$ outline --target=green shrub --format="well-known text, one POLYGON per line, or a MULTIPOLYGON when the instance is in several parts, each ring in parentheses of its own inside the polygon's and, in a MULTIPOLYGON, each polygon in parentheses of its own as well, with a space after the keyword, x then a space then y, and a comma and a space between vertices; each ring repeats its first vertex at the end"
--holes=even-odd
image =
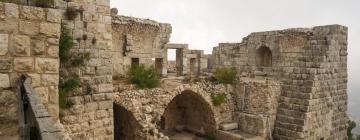
POLYGON ((226 102, 226 95, 223 93, 219 93, 221 94, 213 94, 212 97, 212 101, 214 106, 220 106, 222 104, 226 102))
POLYGON ((59 78, 59 102, 60 108, 65 109, 70 107, 74 104, 73 103, 67 100, 68 94, 81 86, 81 83, 80 78, 77 73, 72 71, 72 69, 76 69, 80 66, 84 65, 86 61, 90 60, 90 53, 72 53, 71 50, 72 49, 74 44, 72 35, 70 34, 70 30, 64 25, 62 23, 61 28, 61 32, 59 44, 60 69, 59 78))
POLYGON ((33 0, 34 5, 40 7, 47 8, 55 6, 54 5, 54 0, 33 0))
POLYGON ((357 125, 355 121, 349 120, 348 121, 348 125, 347 132, 348 140, 360 140, 360 135, 354 134, 352 132, 353 129, 356 128, 357 125))
POLYGON ((138 65, 140 66, 135 66, 131 67, 128 73, 127 77, 129 82, 130 82, 133 84, 137 85, 137 87, 141 89, 148 88, 154 88, 158 86, 160 82, 160 80, 159 76, 156 71, 154 67, 147 67, 144 65, 138 65))
POLYGON ((213 132, 208 132, 205 134, 205 138, 208 140, 216 140, 216 134, 213 132))
POLYGON ((233 84, 235 82, 237 73, 236 69, 233 67, 231 68, 220 68, 216 69, 215 73, 214 74, 215 79, 219 81, 220 83, 227 84, 233 84))

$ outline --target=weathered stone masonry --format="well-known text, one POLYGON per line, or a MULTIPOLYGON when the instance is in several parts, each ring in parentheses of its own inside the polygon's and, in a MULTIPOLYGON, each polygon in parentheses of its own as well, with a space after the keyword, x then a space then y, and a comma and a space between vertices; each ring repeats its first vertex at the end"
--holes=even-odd
POLYGON ((36 120, 46 120, 41 127, 41 131, 48 136, 60 132, 62 137, 69 139, 120 139, 124 138, 135 139, 171 139, 169 131, 185 129, 194 133, 204 135, 209 132, 215 132, 219 139, 243 139, 239 132, 248 134, 261 139, 280 139, 293 140, 297 139, 316 140, 322 139, 329 140, 346 139, 347 101, 347 27, 336 25, 321 26, 312 28, 300 28, 266 32, 253 33, 243 39, 242 43, 222 43, 215 47, 211 56, 204 55, 202 50, 189 50, 188 44, 170 44, 171 25, 150 20, 121 16, 116 14, 115 9, 110 10, 110 0, 74 0, 70 2, 56 0, 54 8, 42 8, 5 3, 0 3, 0 123, 17 127, 19 117, 17 113, 18 103, 16 89, 20 75, 27 74, 32 80, 31 85, 34 90, 28 92, 36 120), (170 88, 165 87, 147 90, 130 89, 119 89, 127 86, 112 80, 123 77, 130 66, 136 64, 154 65, 161 76, 167 76, 167 49, 177 49, 177 76, 198 76, 220 67, 235 67, 238 72, 238 81, 232 86, 204 82, 186 83, 175 81, 181 84, 170 88), (68 98, 74 104, 70 109, 62 110, 59 116, 58 90, 59 72, 59 38, 61 22, 70 29, 76 43, 73 52, 77 53, 90 52, 90 60, 76 71, 80 75, 82 86, 68 98), (81 10, 80 14, 72 21, 63 16, 66 7, 74 7, 81 10), (219 106, 213 106, 212 95, 225 92, 227 102, 219 106), (64 129, 51 127, 47 130, 43 128, 50 124, 64 129), (123 121, 122 117, 129 118, 128 122, 132 127, 126 126, 127 120, 123 121), (61 124, 56 123, 61 117, 61 124))
POLYGON ((64 111, 62 121, 63 124, 72 139, 113 139, 113 107, 112 98, 113 94, 112 75, 112 56, 111 52, 112 46, 112 28, 110 12, 110 1, 108 0, 87 1, 81 0, 72 0, 74 1, 66 3, 68 7, 74 7, 77 9, 85 9, 72 21, 62 20, 72 31, 74 39, 76 43, 73 51, 81 53, 86 52, 90 52, 90 60, 82 67, 78 69, 82 83, 82 87, 69 98, 74 104, 70 109, 64 111), (87 40, 83 40, 84 35, 87 36, 87 40))
POLYGON ((214 67, 222 67, 235 66, 239 73, 240 81, 246 81, 246 77, 250 77, 272 81, 276 80, 281 83, 281 90, 277 101, 278 105, 273 135, 275 139, 346 139, 347 103, 347 44, 347 28, 339 25, 330 25, 328 26, 321 26, 308 29, 291 29, 280 31, 264 32, 254 33, 245 38, 242 43, 229 44, 219 44, 219 47, 214 48, 213 57, 214 67), (260 62, 265 58, 271 58, 271 61, 266 61, 260 62), (258 51, 264 49, 267 51, 258 51))
POLYGON ((5 3, 0 3, 0 80, 1 96, 5 96, 4 101, 1 101, 0 110, 0 121, 6 123, 13 122, 16 127, 17 125, 17 95, 14 91, 17 86, 16 82, 21 74, 29 74, 32 78, 32 85, 37 93, 40 95, 42 102, 54 118, 58 118, 59 109, 58 102, 58 73, 59 69, 58 50, 58 42, 60 31, 60 27, 61 15, 57 10, 40 8, 27 6, 20 6, 15 4, 5 3))

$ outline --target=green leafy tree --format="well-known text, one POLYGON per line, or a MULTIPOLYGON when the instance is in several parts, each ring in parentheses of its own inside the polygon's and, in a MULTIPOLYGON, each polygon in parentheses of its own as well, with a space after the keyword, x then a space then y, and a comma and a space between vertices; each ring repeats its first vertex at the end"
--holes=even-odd
POLYGON ((137 87, 141 89, 148 88, 153 88, 157 87, 160 83, 160 77, 157 73, 155 68, 153 67, 146 67, 146 66, 142 64, 140 65, 131 67, 128 73, 128 75, 127 77, 129 82, 130 82, 133 84, 137 85, 137 87))

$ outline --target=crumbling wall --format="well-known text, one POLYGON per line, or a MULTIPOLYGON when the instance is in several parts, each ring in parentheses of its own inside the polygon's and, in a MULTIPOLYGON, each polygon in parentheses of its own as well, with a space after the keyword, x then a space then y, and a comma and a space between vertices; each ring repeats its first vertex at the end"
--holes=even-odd
MULTIPOLYGON (((182 103, 182 105, 191 103, 183 100, 181 101, 174 100, 179 96, 184 95, 193 95, 201 100, 194 99, 193 102, 205 102, 197 108, 210 109, 210 113, 205 110, 194 112, 195 114, 200 112, 208 114, 206 115, 199 115, 206 118, 198 118, 197 120, 201 122, 205 120, 215 120, 214 124, 201 124, 208 127, 202 130, 216 129, 219 124, 226 122, 232 122, 232 105, 230 93, 231 88, 227 89, 224 85, 217 85, 206 83, 199 82, 194 84, 185 84, 181 85, 173 90, 169 91, 165 89, 161 88, 150 89, 146 90, 128 89, 121 89, 119 94, 115 95, 114 99, 114 103, 119 106, 123 107, 127 110, 130 111, 139 124, 141 125, 143 129, 135 131, 140 131, 142 136, 149 138, 156 138, 160 139, 165 138, 163 134, 160 130, 177 122, 168 122, 171 121, 175 121, 181 116, 174 117, 170 117, 176 115, 177 110, 176 106, 172 106, 172 104, 182 103), (225 93, 228 97, 228 101, 220 106, 213 106, 211 95, 215 92, 220 92, 225 93), (165 115, 165 123, 170 123, 164 125, 162 117, 165 115), (184 92, 192 92, 190 94, 184 92)), ((185 119, 191 119, 194 117, 184 118, 185 119)), ((200 127, 195 130, 200 131, 200 127)), ((194 125, 198 126, 199 124, 194 125)))
POLYGON ((61 12, 55 9, 48 9, 26 6, 21 6, 14 4, 0 2, 0 85, 0 126, 7 126, 7 128, 15 127, 10 134, 16 134, 17 132, 18 117, 17 112, 17 95, 15 92, 15 88, 17 85, 17 81, 21 74, 27 74, 31 76, 33 80, 32 85, 37 93, 40 95, 42 102, 54 118, 58 118, 59 109, 58 102, 58 77, 59 66, 58 51, 58 42, 60 31, 61 12))
POLYGON ((249 78, 242 78, 236 85, 235 90, 234 97, 236 104, 236 119, 239 123, 239 127, 241 131, 246 133, 265 137, 271 133, 274 128, 277 112, 278 105, 278 101, 281 90, 281 86, 280 82, 276 81, 259 78, 255 79, 249 78))
POLYGON ((161 73, 166 72, 166 68, 165 64, 167 60, 166 50, 164 50, 164 45, 169 42, 170 35, 171 31, 171 25, 163 23, 159 23, 155 21, 130 17, 121 16, 117 15, 113 15, 112 27, 113 41, 114 45, 112 49, 113 57, 113 69, 115 77, 120 77, 124 76, 126 72, 131 65, 131 58, 139 58, 141 64, 151 65, 155 66, 155 58, 161 58, 163 62, 163 67, 161 73))
POLYGON ((281 87, 275 124, 273 135, 277 139, 345 139, 346 135, 347 107, 347 94, 346 90, 347 80, 347 28, 339 25, 330 25, 311 28, 300 28, 277 31, 263 32, 253 33, 244 39, 242 43, 233 43, 219 44, 219 47, 214 48, 212 59, 214 68, 235 66, 238 71, 239 77, 249 77, 253 78, 260 77, 281 82, 281 87), (269 50, 271 58, 270 65, 259 63, 259 59, 263 59, 260 52, 264 47, 269 50))

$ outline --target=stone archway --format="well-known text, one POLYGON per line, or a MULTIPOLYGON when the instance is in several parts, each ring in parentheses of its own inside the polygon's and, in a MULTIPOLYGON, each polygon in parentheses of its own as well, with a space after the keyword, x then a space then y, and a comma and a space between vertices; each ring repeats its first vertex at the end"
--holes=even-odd
POLYGON ((190 132, 196 134, 204 135, 208 132, 214 132, 216 129, 216 123, 214 113, 210 104, 200 95, 190 90, 185 90, 171 100, 164 112, 161 121, 161 126, 163 130, 168 131, 185 131, 190 132))
POLYGON ((144 139, 141 134, 141 126, 134 116, 133 113, 128 110, 122 106, 114 103, 113 107, 114 115, 114 140, 144 140, 144 139))

